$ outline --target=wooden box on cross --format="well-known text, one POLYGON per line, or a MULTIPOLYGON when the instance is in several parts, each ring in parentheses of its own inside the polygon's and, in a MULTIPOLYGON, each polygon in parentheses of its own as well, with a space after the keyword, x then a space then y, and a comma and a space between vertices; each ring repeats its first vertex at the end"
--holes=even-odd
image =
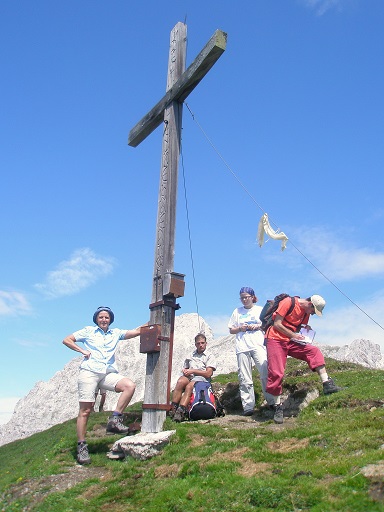
POLYGON ((163 296, 172 296, 177 298, 185 296, 184 295, 185 284, 184 279, 185 275, 180 273, 172 272, 167 272, 164 277, 163 292, 163 296))

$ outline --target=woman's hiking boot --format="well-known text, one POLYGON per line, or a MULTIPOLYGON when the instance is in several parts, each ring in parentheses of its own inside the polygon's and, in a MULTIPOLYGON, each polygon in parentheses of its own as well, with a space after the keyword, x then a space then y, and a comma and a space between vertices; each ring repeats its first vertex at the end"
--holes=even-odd
POLYGON ((129 432, 129 427, 123 425, 123 415, 117 415, 109 417, 109 420, 106 429, 107 433, 120 434, 125 434, 129 432))
POLYGON ((77 445, 77 462, 82 465, 88 464, 92 463, 89 455, 88 448, 87 444, 84 442, 82 442, 77 445))

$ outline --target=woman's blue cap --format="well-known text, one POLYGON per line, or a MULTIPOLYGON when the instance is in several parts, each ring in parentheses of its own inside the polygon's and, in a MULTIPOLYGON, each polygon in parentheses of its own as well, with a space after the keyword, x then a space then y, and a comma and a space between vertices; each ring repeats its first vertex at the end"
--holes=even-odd
POLYGON ((93 321, 96 325, 97 323, 97 318, 98 314, 102 311, 106 311, 109 314, 110 318, 110 324, 112 324, 114 320, 114 314, 110 308, 108 307, 98 307, 96 311, 93 316, 93 321))
POLYGON ((255 293, 253 289, 249 287, 242 287, 240 290, 240 294, 245 293, 247 293, 252 296, 255 296, 255 293))

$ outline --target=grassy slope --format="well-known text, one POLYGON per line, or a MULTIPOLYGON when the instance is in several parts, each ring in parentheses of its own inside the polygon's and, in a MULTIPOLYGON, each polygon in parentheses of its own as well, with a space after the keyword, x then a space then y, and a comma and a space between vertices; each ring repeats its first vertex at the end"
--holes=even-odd
MULTIPOLYGON (((138 461, 128 458, 123 461, 111 461, 104 455, 119 436, 104 436, 107 413, 96 413, 90 417, 89 430, 95 434, 88 438, 93 464, 84 468, 74 463, 76 439, 74 419, 25 439, 0 447, 1 472, 0 476, 1 504, 4 511, 107 511, 163 511, 167 512, 228 511, 344 511, 384 511, 384 476, 368 479, 361 470, 369 464, 379 464, 384 458, 384 372, 327 360, 328 371, 345 389, 336 395, 318 397, 296 418, 289 419, 281 426, 274 425, 272 421, 241 423, 240 418, 232 423, 184 423, 176 425, 167 419, 163 430, 176 428, 177 433, 160 455, 147 461, 138 461)), ((291 391, 305 382, 321 389, 317 376, 308 371, 303 363, 289 359, 285 385, 291 391)), ((130 411, 131 421, 140 415, 140 407, 137 403, 130 411)), ((216 377, 221 383, 236 381, 236 375, 216 377)), ((254 387, 260 391, 257 376, 254 387)))

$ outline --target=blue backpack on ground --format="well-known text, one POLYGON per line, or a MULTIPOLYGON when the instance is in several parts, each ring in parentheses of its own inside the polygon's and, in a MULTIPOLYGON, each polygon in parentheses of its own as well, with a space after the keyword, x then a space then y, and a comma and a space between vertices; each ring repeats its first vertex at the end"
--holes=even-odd
POLYGON ((189 419, 193 421, 204 419, 211 419, 224 414, 224 410, 217 398, 214 394, 210 382, 197 381, 195 384, 189 405, 188 410, 189 419))

